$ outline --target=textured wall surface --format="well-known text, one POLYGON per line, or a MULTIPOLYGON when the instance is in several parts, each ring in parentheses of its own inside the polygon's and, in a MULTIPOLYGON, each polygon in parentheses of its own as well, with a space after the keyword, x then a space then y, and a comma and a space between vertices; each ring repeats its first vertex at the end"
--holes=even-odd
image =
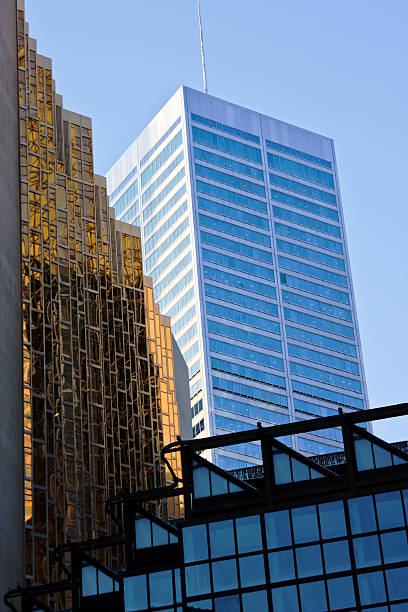
POLYGON ((23 494, 22 451, 21 362, 22 356, 21 341, 20 254, 20 222, 18 156, 18 146, 16 40, 16 11, 15 0, 2 0, 0 4, 0 210, 1 217, 0 230, 0 415, 0 488, 2 500, 0 506, 0 609, 4 609, 2 599, 5 591, 23 580, 23 494))

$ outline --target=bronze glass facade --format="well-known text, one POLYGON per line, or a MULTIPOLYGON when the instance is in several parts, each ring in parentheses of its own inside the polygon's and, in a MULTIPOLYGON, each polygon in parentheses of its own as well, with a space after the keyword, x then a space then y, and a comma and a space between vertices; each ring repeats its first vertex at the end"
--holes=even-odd
POLYGON ((144 288, 139 229, 116 221, 108 204, 104 179, 94 175, 91 119, 63 109, 61 96, 55 93, 50 60, 37 54, 35 41, 29 38, 23 12, 18 10, 18 58, 20 145, 23 343, 26 576, 29 584, 58 579, 56 565, 49 550, 66 541, 105 536, 109 530, 104 511, 104 500, 121 490, 133 491, 160 486, 166 481, 165 466, 160 457, 161 448, 178 434, 177 404, 175 400, 170 329, 167 321, 161 322, 153 301, 151 288, 144 288))

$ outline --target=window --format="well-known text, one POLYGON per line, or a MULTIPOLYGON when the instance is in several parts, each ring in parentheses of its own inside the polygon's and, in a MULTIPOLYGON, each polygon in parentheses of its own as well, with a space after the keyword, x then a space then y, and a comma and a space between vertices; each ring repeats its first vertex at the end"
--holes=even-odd
MULTIPOLYGON (((294 277, 285 273, 280 273, 280 279, 282 284, 310 293, 331 299, 348 305, 350 302, 348 294, 333 288, 323 286, 316 283, 294 277)), ((289 266, 293 264, 292 260, 287 260, 289 266)))
MULTIPOLYGON (((231 256, 222 254, 215 251, 203 248, 202 251, 203 260, 207 261, 252 275, 267 279, 273 282, 275 279, 273 269, 264 267, 247 261, 235 258, 231 256)), ((276 315, 277 313, 277 306, 276 308, 276 315)))
POLYGON ((263 181, 264 177, 263 171, 257 168, 222 156, 196 147, 194 147, 194 155, 195 159, 214 165, 216 165, 228 170, 252 177, 252 178, 263 181))
MULTIPOLYGON (((241 365, 234 362, 229 362, 217 358, 211 357, 211 365, 212 369, 230 374, 251 380, 256 380, 282 389, 286 389, 286 382, 284 378, 271 373, 241 365)), ((283 360, 276 359, 278 369, 282 370, 284 369, 283 360)))
POLYGON ((205 284, 205 295, 216 299, 223 300, 236 305, 242 306, 247 309, 250 309, 276 316, 278 315, 278 310, 276 304, 268 302, 243 294, 235 292, 219 287, 207 284, 205 284))
POLYGON ((183 528, 183 539, 184 561, 187 563, 204 560, 208 559, 208 550, 207 539, 206 524, 202 525, 196 525, 183 528))
POLYGON ((311 260, 315 262, 341 270, 345 270, 345 264, 344 260, 307 248, 303 247, 302 246, 277 239, 276 242, 278 250, 292 255, 311 260))
POLYGON ((199 221, 200 225, 217 231, 226 233, 233 236, 267 246, 271 244, 269 235, 261 233, 256 231, 223 221, 214 217, 208 217, 207 215, 199 214, 199 221))
POLYGON ((196 175, 210 180, 219 182, 239 190, 248 192, 262 197, 266 197, 264 186, 257 183, 231 175, 209 167, 195 163, 195 173, 196 175))
POLYGON ((141 174, 141 186, 143 187, 160 168, 180 145, 181 145, 182 141, 182 131, 180 130, 176 135, 163 149, 159 154, 146 168, 141 174))
POLYGON ((318 478, 323 476, 320 472, 313 469, 304 463, 282 451, 275 450, 273 452, 273 462, 275 482, 276 485, 285 484, 318 478))
POLYGON ((182 336, 177 339, 177 342, 179 346, 179 348, 183 348, 192 338, 196 336, 197 332, 197 324, 194 323, 182 336))
POLYGON ((239 554, 257 551, 262 549, 262 542, 260 520, 259 514, 236 519, 237 542, 239 554))
POLYGON ((376 524, 374 510, 373 500, 372 496, 368 496, 364 497, 358 497, 348 500, 349 512, 350 513, 351 529, 353 534, 357 534, 364 533, 376 530, 376 524))
POLYGON ((359 375, 359 368, 357 363, 353 362, 337 357, 309 349, 298 345, 294 345, 289 343, 288 348, 289 355, 297 358, 306 360, 336 369, 340 369, 352 374, 359 375))
POLYGON ((347 576, 328 580, 327 583, 330 605, 330 610, 336 610, 355 606, 355 597, 352 576, 347 576))
POLYGON ((181 162, 184 158, 184 152, 182 151, 166 168, 150 186, 142 193, 141 200, 143 206, 151 197, 156 190, 166 179, 181 162))
MULTIPOLYGON (((279 424, 289 422, 289 417, 286 415, 272 411, 268 409, 231 399, 218 397, 220 396, 214 395, 214 404, 216 408, 233 413, 238 415, 245 416, 267 422, 279 424)), ((287 398, 284 396, 278 396, 282 406, 287 406, 287 398)))
POLYGON ((306 296, 297 294, 282 289, 282 298, 284 302, 288 303, 307 309, 348 321, 352 321, 351 311, 347 309, 313 299, 306 296))
POLYGON ((237 572, 237 563, 235 559, 231 559, 212 563, 213 582, 214 591, 216 592, 235 589, 238 585, 237 572))
POLYGON ((209 593, 211 589, 210 584, 210 580, 209 567, 208 563, 185 567, 186 591, 188 597, 209 593))
POLYGON ((158 148, 167 138, 181 122, 181 117, 179 117, 170 127, 160 138, 152 148, 146 153, 142 159, 141 158, 140 165, 141 167, 146 164, 146 163, 151 156, 158 148))
POLYGON ((277 155, 275 154, 267 153, 268 167, 279 171, 325 187, 334 190, 334 182, 332 174, 294 161, 277 155))
POLYGON ((354 340, 354 332, 353 328, 333 322, 301 312, 286 308, 284 308, 284 315, 285 319, 293 322, 312 327, 331 333, 349 338, 354 340))
POLYGON ((384 602, 386 599, 384 577, 382 572, 372 572, 357 575, 361 604, 364 605, 375 604, 384 602))
POLYGON ((357 356, 356 347, 354 345, 328 337, 317 334, 298 328, 286 325, 286 331, 288 338, 315 345, 355 357, 357 356))
POLYGON ((327 573, 344 571, 350 569, 350 562, 349 549, 347 540, 341 540, 323 544, 323 548, 325 565, 325 569, 327 573))
POLYGON ((200 233, 202 243, 211 245, 235 253, 265 262, 272 263, 272 253, 246 244, 241 243, 201 230, 200 233))
POLYGON ((195 305, 189 309, 185 314, 172 325, 172 331, 175 336, 196 314, 196 309, 195 305))
POLYGON ((189 235, 184 238, 166 258, 152 271, 150 273, 154 286, 158 279, 170 264, 177 256, 183 252, 186 247, 190 244, 190 237, 189 235))
MULTIPOLYGON (((288 210, 273 205, 273 216, 288 221, 295 224, 304 226, 319 232, 325 233, 336 237, 341 238, 341 234, 340 227, 319 220, 288 210)), ((337 252, 342 252, 342 250, 337 252)))
POLYGON ((263 555, 251 555, 249 556, 239 558, 239 567, 241 583, 241 587, 250 587, 265 584, 265 568, 263 555))
POLYGON ((218 130, 223 131, 229 134, 234 135, 240 138, 248 140, 260 144, 260 137, 237 128, 232 127, 222 123, 204 117, 196 114, 191 113, 191 120, 195 122, 200 123, 218 130))
POLYGON ((111 203, 110 205, 112 206, 112 203, 115 198, 126 185, 130 180, 137 172, 137 167, 134 167, 128 175, 123 179, 119 185, 114 191, 109 194, 109 198, 111 203))
POLYGON ((192 418, 193 418, 203 410, 203 403, 201 398, 197 403, 192 406, 192 418))
POLYGON ((192 271, 190 270, 187 274, 183 276, 177 284, 173 286, 173 288, 158 302, 161 312, 169 302, 173 300, 176 295, 192 280, 192 271))
POLYGON ((317 581, 306 583, 299 585, 302 605, 302 612, 315 612, 318 610, 321 612, 328 610, 326 596, 325 586, 323 581, 317 581))
POLYGON ((193 438, 194 438, 200 433, 204 430, 204 419, 201 419, 200 421, 193 426, 193 438))
POLYGON ((333 194, 302 184, 271 173, 269 173, 270 183, 273 185, 296 192, 302 195, 316 199, 335 206, 337 205, 336 196, 333 194))
POLYGON ((273 608, 274 612, 288 612, 289 610, 292 612, 299 612, 298 598, 297 593, 297 589, 295 585, 277 588, 272 589, 272 594, 273 608))
POLYGON ((264 515, 267 541, 267 548, 278 548, 291 545, 292 543, 289 518, 289 510, 283 510, 270 513, 264 515))
POLYGON ((208 328, 208 332, 225 336, 237 340, 248 343, 278 352, 282 352, 282 348, 281 341, 268 336, 246 331, 244 329, 224 324, 217 321, 209 320, 207 322, 208 328))
POLYGON ((318 505, 320 519, 321 531, 323 539, 329 539, 337 537, 342 537, 346 536, 346 528, 344 510, 343 502, 339 501, 332 502, 324 503, 318 505))
POLYGON ((337 211, 309 201, 301 199, 291 195, 272 189, 271 190, 271 199, 296 208, 337 221, 339 221, 339 217, 337 211))
POLYGON ((308 506, 292 509, 291 513, 292 517, 293 529, 295 544, 299 544, 303 543, 312 542, 319 539, 316 509, 316 506, 308 506))
MULTIPOLYGON (((173 208, 186 192, 186 186, 184 183, 181 188, 170 198, 150 220, 144 227, 144 237, 149 235, 160 220, 162 218, 167 214, 167 212, 173 208)), ((158 195, 143 212, 143 219, 146 220, 151 214, 157 206, 170 192, 174 187, 184 176, 184 168, 158 195)))
POLYGON ((242 596, 243 612, 252 612, 255 610, 258 612, 268 612, 269 609, 267 596, 266 591, 253 591, 255 592, 243 593, 242 596))
MULTIPOLYGON (((160 295, 164 289, 168 287, 172 280, 174 280, 185 267, 191 262, 192 258, 191 252, 189 252, 179 263, 174 266, 169 274, 159 283, 154 287, 154 296, 156 300, 160 295)), ((175 335, 176 331, 173 325, 172 330, 175 335)))
POLYGON ((133 200, 137 194, 138 190, 138 182, 136 179, 127 189, 123 194, 113 205, 115 209, 116 216, 118 216, 133 200))
POLYGON ((299 547, 295 549, 296 555, 296 561, 299 578, 303 578, 318 575, 323 573, 322 559, 320 545, 312 545, 310 546, 299 547))
POLYGON ((279 582, 294 579, 295 575, 294 558, 292 549, 273 552, 269 554, 269 558, 270 578, 271 582, 279 582))
POLYGON ((242 276, 235 275, 224 271, 204 266, 203 269, 203 273, 205 278, 218 282, 226 284, 245 290, 265 296, 276 298, 276 291, 275 287, 246 278, 242 276))
POLYGON ((267 218, 258 216, 251 213, 234 208, 221 203, 215 202, 198 196, 198 207, 203 210, 204 210, 249 224, 258 227, 268 230, 269 228, 269 223, 267 218))
POLYGON ((197 179, 196 182, 196 188, 199 193, 203 193, 207 195, 249 208, 267 214, 268 210, 266 202, 261 201, 240 193, 234 192, 229 190, 197 179))
POLYGON ((156 572, 149 574, 149 580, 150 602, 151 606, 160 606, 169 605, 174 602, 173 588, 172 571, 170 570, 166 570, 164 571, 156 572))
POLYGON ((407 534, 405 530, 401 530, 392 532, 381 534, 380 538, 383 552, 384 562, 387 563, 391 563, 403 561, 408 561, 408 547, 407 534))
POLYGON ((405 525, 400 491, 391 492, 375 495, 375 500, 376 504, 379 528, 381 529, 387 529, 401 527, 405 525))
POLYGON ((248 160, 258 164, 262 164, 261 150, 245 144, 199 128, 192 126, 193 141, 199 144, 222 151, 222 152, 248 160))
POLYGON ((159 228, 152 236, 152 237, 145 241, 144 246, 144 253, 148 254, 158 241, 187 210, 187 202, 184 202, 159 228))
POLYGON ((280 144, 266 139, 266 145, 267 147, 284 153, 310 162, 327 168, 331 168, 332 166, 331 162, 308 153, 294 149, 285 145, 280 144))
POLYGON ((376 565, 381 564, 379 541, 377 534, 372 536, 360 537, 353 539, 353 545, 356 564, 356 567, 363 568, 376 565))
POLYGON ((235 554, 235 546, 233 522, 232 520, 226 520, 209 523, 210 549, 212 558, 222 557, 235 554))
POLYGON ((341 243, 327 238, 325 237, 313 234, 280 223, 275 222, 274 225, 276 233, 293 239, 311 244, 320 248, 335 252, 343 255, 343 248, 341 243))
POLYGON ((364 407, 364 403, 361 399, 341 393, 318 387, 302 382, 292 380, 291 382, 293 391, 300 394, 315 398, 321 399, 327 402, 347 407, 363 409, 364 407))
POLYGON ((132 612, 141 610, 145 610, 148 606, 147 599, 147 585, 146 574, 125 578, 124 579, 124 590, 125 612, 132 612))
POLYGON ((313 277, 318 279, 345 287, 349 285, 346 277, 342 275, 301 262, 289 259, 280 255, 279 254, 278 259, 279 266, 304 275, 313 277))
POLYGON ((173 307, 168 310, 165 314, 171 318, 172 318, 182 310, 191 300, 194 296, 194 288, 192 288, 184 294, 176 303, 173 307))
POLYGON ((253 327, 277 334, 280 334, 280 328, 279 323, 255 315, 216 304, 210 302, 206 302, 206 306, 207 314, 253 327))
POLYGON ((150 256, 146 258, 146 270, 149 271, 159 258, 171 245, 185 230, 189 225, 189 221, 187 217, 180 224, 161 244, 150 256))
POLYGON ((230 393, 251 399, 257 400, 279 406, 283 405, 287 406, 287 399, 282 395, 247 385, 234 381, 220 378, 213 376, 212 379, 214 389, 222 391, 226 391, 230 393))

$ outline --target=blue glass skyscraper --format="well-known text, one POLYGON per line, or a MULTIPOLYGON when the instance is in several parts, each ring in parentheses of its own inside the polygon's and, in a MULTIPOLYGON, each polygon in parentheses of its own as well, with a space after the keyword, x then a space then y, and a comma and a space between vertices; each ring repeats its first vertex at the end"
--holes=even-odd
MULTIPOLYGON (((182 86, 108 172, 108 190, 117 218, 142 226, 145 273, 153 278, 155 297, 163 313, 171 317, 173 331, 189 367, 194 435, 210 435, 253 428, 259 422, 268 425, 333 414, 340 408, 346 411, 367 408, 368 403, 333 141, 331 139, 182 86)), ((340 431, 331 430, 291 440, 293 447, 305 453, 320 454, 338 450, 342 443, 340 431)), ((210 458, 225 469, 258 463, 261 448, 255 444, 246 444, 232 450, 217 449, 210 458)))

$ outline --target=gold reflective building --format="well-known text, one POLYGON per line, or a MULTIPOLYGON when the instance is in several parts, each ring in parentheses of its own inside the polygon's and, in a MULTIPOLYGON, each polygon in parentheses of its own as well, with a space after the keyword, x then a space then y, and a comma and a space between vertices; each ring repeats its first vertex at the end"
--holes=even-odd
MULTIPOLYGON (((159 453, 162 446, 174 440, 179 433, 179 418, 174 377, 173 342, 168 318, 160 316, 154 303, 151 281, 143 278, 141 246, 139 229, 114 220, 113 210, 109 209, 104 178, 94 175, 91 119, 63 109, 61 96, 55 93, 50 60, 36 53, 36 42, 29 38, 23 11, 18 10, 18 65, 20 140, 23 338, 26 575, 29 584, 58 580, 51 550, 68 540, 100 537, 109 533, 103 504, 107 498, 122 489, 132 491, 163 485, 169 479, 159 453)), ((168 513, 176 517, 183 509, 173 506, 168 513)))

